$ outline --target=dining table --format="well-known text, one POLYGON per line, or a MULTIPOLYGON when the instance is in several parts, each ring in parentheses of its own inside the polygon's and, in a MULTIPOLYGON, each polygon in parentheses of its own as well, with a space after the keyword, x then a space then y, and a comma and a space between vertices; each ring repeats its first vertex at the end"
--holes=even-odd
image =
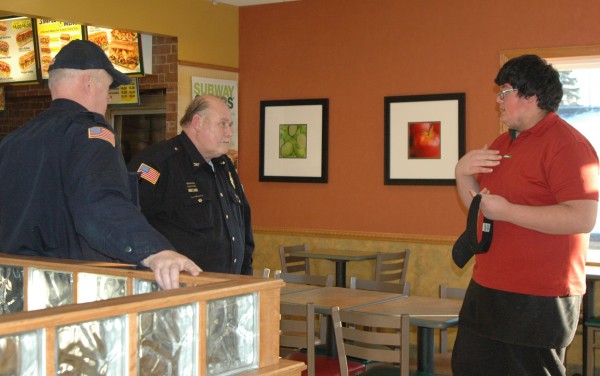
POLYGON ((434 355, 435 351, 434 336, 435 329, 446 329, 458 325, 458 315, 462 304, 462 300, 452 299, 444 299, 411 295, 403 299, 396 299, 361 307, 350 308, 350 310, 380 315, 390 315, 397 316, 410 314, 410 324, 417 327, 417 370, 423 372, 430 373, 434 373, 434 355))
POLYGON ((360 261, 375 260, 377 257, 377 252, 368 251, 348 250, 338 249, 324 250, 314 249, 314 250, 291 252, 290 255, 296 257, 328 260, 334 262, 335 262, 335 267, 336 287, 346 287, 346 276, 347 262, 354 261, 360 261))
MULTIPOLYGON (((299 289, 294 292, 290 292, 286 293, 284 287, 280 296, 280 302, 288 303, 303 304, 313 303, 315 307, 315 312, 324 315, 329 320, 331 320, 331 308, 337 306, 341 309, 348 309, 365 307, 374 304, 381 303, 393 300, 406 298, 406 295, 402 294, 391 293, 336 287, 320 287, 301 290, 299 289)), ((332 356, 336 356, 337 352, 333 330, 333 325, 330 321, 327 327, 327 335, 326 339, 327 353, 332 356)), ((296 288, 294 285, 290 287, 296 288)))
POLYGON ((280 290, 280 295, 295 293, 302 291, 312 290, 321 288, 322 286, 304 284, 300 283, 292 283, 286 282, 284 288, 283 286, 280 290))
MULTIPOLYGON (((392 315, 397 316, 405 314, 410 315, 410 324, 417 327, 417 371, 434 373, 434 358, 435 348, 434 339, 435 329, 445 329, 458 325, 458 315, 462 304, 462 300, 452 299, 445 299, 365 290, 334 287, 322 287, 308 286, 304 288, 296 286, 298 284, 287 284, 282 289, 280 302, 301 304, 314 303, 316 312, 329 316, 331 307, 338 306, 342 310, 349 310, 379 315, 392 315)), ((329 354, 334 356, 337 352, 330 324, 327 333, 327 350, 329 354)))

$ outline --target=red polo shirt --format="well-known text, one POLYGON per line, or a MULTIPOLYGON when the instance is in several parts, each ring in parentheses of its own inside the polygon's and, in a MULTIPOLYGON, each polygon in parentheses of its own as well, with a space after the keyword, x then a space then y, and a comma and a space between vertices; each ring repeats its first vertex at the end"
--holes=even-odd
MULTIPOLYGON (((554 113, 550 113, 541 121, 529 130, 523 132, 513 141, 507 132, 497 138, 490 147, 507 156, 492 173, 479 175, 481 189, 488 188, 491 193, 502 196, 512 203, 533 206, 553 205, 570 200, 598 200, 598 158, 593 148, 586 138, 554 113)), ((589 234, 553 235, 523 228, 504 221, 495 221, 493 239, 488 253, 476 255, 476 261, 473 272, 473 279, 482 286, 505 291, 540 296, 557 296, 580 295, 585 292, 585 258, 589 242, 589 234)))

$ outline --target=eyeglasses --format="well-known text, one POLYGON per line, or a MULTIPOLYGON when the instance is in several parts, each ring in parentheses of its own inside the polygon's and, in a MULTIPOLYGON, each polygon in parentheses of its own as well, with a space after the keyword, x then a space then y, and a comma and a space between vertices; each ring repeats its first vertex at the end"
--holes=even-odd
POLYGON ((504 100, 506 94, 514 91, 518 91, 518 89, 512 88, 513 89, 508 89, 502 90, 497 93, 497 98, 501 100, 504 100))

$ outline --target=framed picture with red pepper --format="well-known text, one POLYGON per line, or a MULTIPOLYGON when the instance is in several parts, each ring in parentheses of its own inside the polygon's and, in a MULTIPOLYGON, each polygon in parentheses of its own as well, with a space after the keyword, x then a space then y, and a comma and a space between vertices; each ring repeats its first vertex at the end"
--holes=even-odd
POLYGON ((392 96, 384 98, 384 121, 385 125, 384 136, 384 169, 384 185, 455 185, 454 170, 455 165, 465 152, 465 93, 451 93, 404 96, 392 96))

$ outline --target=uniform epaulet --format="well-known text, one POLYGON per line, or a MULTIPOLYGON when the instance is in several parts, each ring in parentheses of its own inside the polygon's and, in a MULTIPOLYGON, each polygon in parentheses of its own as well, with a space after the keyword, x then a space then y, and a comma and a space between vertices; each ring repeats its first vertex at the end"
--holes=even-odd
POLYGON ((138 155, 135 159, 141 162, 149 163, 156 165, 161 165, 165 161, 180 153, 182 149, 178 145, 172 138, 168 140, 164 140, 149 146, 138 155))
POLYGON ((181 153, 183 151, 176 138, 173 138, 166 141, 166 147, 163 147, 163 155, 165 159, 177 154, 181 153))

